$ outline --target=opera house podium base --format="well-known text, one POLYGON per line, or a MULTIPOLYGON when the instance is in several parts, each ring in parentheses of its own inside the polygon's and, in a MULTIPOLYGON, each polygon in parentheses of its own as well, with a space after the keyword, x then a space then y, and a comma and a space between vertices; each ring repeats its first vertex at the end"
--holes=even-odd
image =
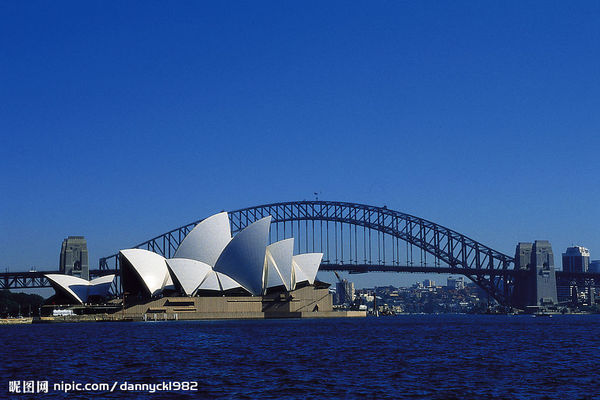
POLYGON ((259 319, 272 318, 363 317, 367 315, 365 311, 333 311, 332 296, 327 289, 320 289, 313 286, 307 286, 287 293, 278 293, 262 296, 177 297, 166 297, 137 304, 126 306, 122 313, 124 319, 148 321, 179 320, 223 319, 259 319))

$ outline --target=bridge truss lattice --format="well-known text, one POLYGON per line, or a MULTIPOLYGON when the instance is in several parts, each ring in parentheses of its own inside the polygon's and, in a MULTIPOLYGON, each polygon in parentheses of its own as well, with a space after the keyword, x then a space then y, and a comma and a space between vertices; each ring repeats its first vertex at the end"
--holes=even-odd
MULTIPOLYGON (((515 272, 513 258, 453 230, 419 217, 381 207, 353 203, 315 200, 311 201, 287 202, 255 206, 228 212, 233 235, 258 219, 271 215, 272 221, 269 242, 295 237, 295 252, 320 252, 324 254, 321 270, 332 270, 358 272, 381 271, 412 272, 432 272, 462 274, 476 283, 500 304, 509 305, 514 285, 515 272)), ((197 220, 134 246, 158 253, 168 258, 172 257, 185 236, 202 220, 197 220)), ((99 270, 118 270, 118 254, 100 259, 99 270)))

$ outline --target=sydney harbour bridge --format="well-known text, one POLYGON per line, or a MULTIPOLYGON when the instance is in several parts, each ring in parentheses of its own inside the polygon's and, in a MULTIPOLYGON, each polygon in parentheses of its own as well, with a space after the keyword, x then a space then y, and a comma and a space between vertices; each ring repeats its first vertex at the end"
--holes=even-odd
MULTIPOLYGON (((516 269, 514 257, 495 250, 465 235, 431 221, 387 208, 353 203, 315 200, 310 201, 286 202, 255 206, 228 212, 233 235, 256 220, 271 215, 272 221, 269 242, 295 237, 296 252, 320 252, 324 254, 320 271, 347 271, 351 273, 386 272, 408 272, 457 274, 464 275, 479 286, 501 305, 509 306, 514 304, 515 286, 527 271, 516 269)), ((188 233, 203 219, 200 219, 174 229, 132 247, 146 249, 170 258, 188 233)), ((43 276, 45 272, 0 273, 0 288, 30 288, 51 286, 43 276)), ((98 268, 90 271, 92 277, 119 271, 118 248, 115 254, 100 258, 98 268)), ((600 274, 556 271, 557 281, 582 280, 600 282, 600 274)))

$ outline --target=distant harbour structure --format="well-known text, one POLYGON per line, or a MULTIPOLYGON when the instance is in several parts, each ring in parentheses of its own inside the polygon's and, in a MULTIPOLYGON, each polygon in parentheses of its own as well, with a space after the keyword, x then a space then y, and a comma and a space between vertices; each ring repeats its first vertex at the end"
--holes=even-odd
POLYGON ((89 279, 89 269, 87 243, 84 236, 68 236, 62 243, 60 255, 59 270, 62 274, 74 276, 87 280, 89 279))
POLYGON ((517 245, 515 253, 515 269, 523 271, 525 274, 520 277, 520 281, 515 294, 516 304, 522 308, 529 307, 543 307, 557 305, 558 301, 553 251, 550 243, 545 240, 537 240, 533 243, 521 242, 517 245))
POLYGON ((355 290, 354 283, 344 279, 336 283, 336 289, 335 304, 339 305, 348 304, 352 304, 355 298, 355 290))
MULTIPOLYGON (((590 261, 590 251, 586 248, 582 246, 570 246, 562 255, 562 268, 564 272, 573 273, 600 273, 600 260, 590 261)), ((595 281, 583 278, 575 278, 568 281, 559 288, 560 292, 562 298, 568 298, 572 306, 585 305, 594 305, 595 301, 594 282, 595 281)))
POLYGON ((460 276, 461 277, 453 277, 451 276, 447 278, 447 286, 449 289, 456 290, 460 290, 464 289, 465 286, 464 277, 460 276))
POLYGON ((423 286, 427 288, 431 288, 436 286, 436 282, 430 279, 425 279, 423 282, 423 286))
POLYGON ((588 273, 589 272, 596 273, 600 273, 600 260, 592 260, 589 265, 588 273))
POLYGON ((535 269, 537 279, 536 280, 536 298, 538 306, 554 305, 558 304, 555 271, 553 250, 551 244, 545 240, 537 240, 533 243, 532 254, 532 263, 535 269))
POLYGON ((573 246, 567 248, 566 252, 562 254, 562 265, 563 271, 570 272, 588 272, 589 267, 590 263, 590 253, 588 249, 584 247, 580 246, 573 246))

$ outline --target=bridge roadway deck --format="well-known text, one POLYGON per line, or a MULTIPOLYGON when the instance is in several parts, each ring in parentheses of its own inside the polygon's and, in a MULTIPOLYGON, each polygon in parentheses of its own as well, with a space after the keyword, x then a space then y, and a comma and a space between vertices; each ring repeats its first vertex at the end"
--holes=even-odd
MULTIPOLYGON (((525 273, 526 271, 510 269, 494 269, 492 270, 484 268, 478 269, 466 269, 461 267, 439 266, 429 266, 425 265, 421 266, 407 265, 386 265, 364 264, 333 264, 325 263, 320 266, 319 270, 324 271, 346 271, 352 273, 385 272, 431 273, 482 276, 503 276, 505 275, 514 276, 525 273)), ((560 278, 597 279, 600 283, 600 273, 584 272, 572 272, 556 271, 556 276, 560 278)))
MULTIPOLYGON (((24 289, 47 288, 52 287, 44 275, 49 274, 61 274, 61 271, 24 271, 22 272, 8 272, 0 273, 0 289, 24 289)), ((108 270, 91 270, 89 271, 91 278, 114 273, 114 271, 108 270)))
MULTIPOLYGON (((437 273, 444 274, 480 276, 514 276, 524 272, 510 269, 503 270, 473 269, 468 270, 464 268, 444 266, 423 266, 356 264, 335 264, 325 263, 320 266, 320 271, 344 271, 353 274, 359 274, 371 272, 437 273)), ((24 272, 8 272, 0 273, 0 289, 26 289, 45 288, 52 287, 44 276, 46 274, 60 274, 60 271, 28 271, 24 272)), ((593 279, 596 283, 600 283, 600 273, 580 272, 572 272, 556 271, 557 278, 562 280, 571 279, 593 279)), ((115 273, 113 270, 101 269, 95 269, 89 271, 91 277, 95 277, 115 273)))

